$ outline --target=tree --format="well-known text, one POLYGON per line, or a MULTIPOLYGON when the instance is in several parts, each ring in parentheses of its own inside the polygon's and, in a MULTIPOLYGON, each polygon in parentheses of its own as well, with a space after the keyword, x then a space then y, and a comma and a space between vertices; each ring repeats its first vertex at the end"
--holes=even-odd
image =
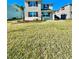
POLYGON ((22 16, 23 22, 25 20, 25 16, 24 7, 17 4, 14 4, 14 6, 17 10, 22 12, 22 16))

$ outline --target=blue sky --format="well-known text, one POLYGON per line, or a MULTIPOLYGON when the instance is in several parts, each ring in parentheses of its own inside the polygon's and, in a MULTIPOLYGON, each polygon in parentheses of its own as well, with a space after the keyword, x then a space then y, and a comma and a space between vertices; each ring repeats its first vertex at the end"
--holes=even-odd
MULTIPOLYGON (((53 3, 54 4, 53 7, 54 10, 57 10, 61 7, 67 4, 73 3, 72 2, 72 0, 42 0, 42 3, 53 3)), ((7 2, 10 6, 11 5, 15 3, 19 4, 20 5, 24 6, 24 0, 7 0, 7 2)))

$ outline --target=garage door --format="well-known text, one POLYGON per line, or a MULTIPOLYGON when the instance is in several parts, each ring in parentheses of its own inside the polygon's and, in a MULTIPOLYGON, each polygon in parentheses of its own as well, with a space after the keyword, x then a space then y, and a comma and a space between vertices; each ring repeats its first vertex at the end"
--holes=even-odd
POLYGON ((66 14, 62 14, 61 17, 61 19, 66 19, 66 14))

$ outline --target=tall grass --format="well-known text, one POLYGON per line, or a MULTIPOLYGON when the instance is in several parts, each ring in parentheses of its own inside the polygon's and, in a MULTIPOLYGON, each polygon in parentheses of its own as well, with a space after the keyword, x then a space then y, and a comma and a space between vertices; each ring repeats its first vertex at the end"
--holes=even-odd
POLYGON ((71 59, 71 53, 72 55, 71 50, 72 52, 71 45, 72 45, 71 42, 72 42, 71 37, 71 32, 72 34, 71 29, 71 20, 67 20, 62 21, 51 21, 38 23, 34 22, 36 23, 32 22, 34 23, 17 23, 19 24, 10 22, 8 24, 8 45, 7 43, 8 47, 8 53, 7 51, 8 55, 7 58, 10 59, 71 59))

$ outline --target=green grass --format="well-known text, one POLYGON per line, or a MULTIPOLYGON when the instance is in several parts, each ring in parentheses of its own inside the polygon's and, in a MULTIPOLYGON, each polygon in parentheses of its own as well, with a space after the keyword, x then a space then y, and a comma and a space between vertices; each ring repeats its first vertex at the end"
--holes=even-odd
POLYGON ((10 22, 8 22, 8 45, 7 43, 8 47, 8 51, 7 54, 8 52, 8 57, 6 58, 11 59, 72 59, 72 43, 71 45, 72 39, 71 41, 72 37, 72 33, 71 28, 72 30, 71 26, 72 28, 71 20, 66 20, 62 21, 47 21, 38 23, 34 22, 26 23, 16 23, 16 21, 10 22))

